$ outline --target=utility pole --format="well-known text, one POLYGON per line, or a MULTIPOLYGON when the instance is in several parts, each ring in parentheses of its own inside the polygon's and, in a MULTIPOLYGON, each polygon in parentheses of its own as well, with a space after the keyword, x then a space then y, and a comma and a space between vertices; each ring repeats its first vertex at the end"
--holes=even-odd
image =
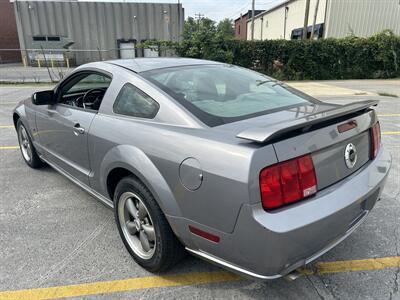
POLYGON ((200 25, 200 21, 204 16, 204 14, 198 13, 194 15, 196 16, 195 17, 197 20, 197 29, 199 32, 200 25))
POLYGON ((254 22, 255 6, 255 0, 252 0, 252 14, 251 18, 252 16, 251 25, 251 39, 253 42, 254 38, 254 22))
POLYGON ((310 38, 310 40, 313 40, 314 38, 314 31, 316 23, 317 15, 318 14, 319 0, 316 0, 315 10, 314 12, 314 16, 313 20, 311 33, 310 38))
POLYGON ((308 24, 309 12, 310 4, 310 0, 306 0, 305 16, 304 20, 303 35, 303 39, 307 39, 307 32, 308 24))

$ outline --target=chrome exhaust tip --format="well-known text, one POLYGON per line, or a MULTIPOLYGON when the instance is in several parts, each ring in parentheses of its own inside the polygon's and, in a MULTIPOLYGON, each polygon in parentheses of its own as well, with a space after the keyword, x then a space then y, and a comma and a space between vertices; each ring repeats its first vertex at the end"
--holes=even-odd
POLYGON ((300 272, 301 271, 295 270, 291 272, 283 277, 285 280, 290 282, 295 280, 304 275, 300 272))

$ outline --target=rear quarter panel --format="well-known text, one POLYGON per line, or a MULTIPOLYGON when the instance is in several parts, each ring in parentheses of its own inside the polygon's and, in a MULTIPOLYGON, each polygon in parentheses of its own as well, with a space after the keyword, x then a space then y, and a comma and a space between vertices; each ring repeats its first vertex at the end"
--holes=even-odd
MULTIPOLYGON (((91 127, 89 141, 92 167, 91 186, 108 197, 105 183, 109 171, 116 166, 125 164, 130 166, 136 176, 142 179, 153 193, 165 213, 170 216, 182 217, 223 232, 232 232, 242 203, 249 203, 249 172, 254 149, 240 145, 222 142, 219 137, 213 135, 206 129, 199 129, 152 123, 128 118, 103 115, 99 114, 95 118, 91 127), (195 191, 190 190, 183 186, 179 174, 179 169, 182 162, 189 157, 196 158, 200 165, 198 172, 203 173, 203 180, 201 186, 195 191)), ((256 157, 256 162, 266 165, 277 161, 273 149, 269 145, 263 153, 256 157)), ((254 174, 250 174, 253 180, 254 174)))
MULTIPOLYGON (((109 171, 118 166, 124 166, 142 180, 151 191, 166 215, 183 218, 225 232, 232 232, 240 209, 241 205, 249 202, 249 170, 255 148, 229 134, 222 134, 205 126, 166 94, 136 74, 110 64, 100 63, 92 63, 91 67, 100 67, 113 74, 113 80, 101 105, 99 112, 95 117, 89 131, 89 153, 92 172, 89 179, 91 187, 108 198, 106 181, 109 171), (130 82, 154 99, 160 104, 160 110, 153 120, 123 116, 113 112, 113 104, 121 88, 126 82, 130 82), (190 157, 195 158, 201 166, 193 172, 202 173, 203 179, 200 187, 193 191, 183 186, 179 174, 181 162, 190 157)), ((277 162, 273 147, 266 149, 263 160, 272 163, 277 162)))

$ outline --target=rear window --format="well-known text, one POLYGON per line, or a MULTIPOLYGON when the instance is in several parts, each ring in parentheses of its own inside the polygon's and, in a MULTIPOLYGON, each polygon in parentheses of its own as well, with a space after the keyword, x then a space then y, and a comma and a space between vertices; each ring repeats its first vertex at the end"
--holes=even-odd
POLYGON ((216 126, 292 107, 303 105, 314 100, 271 78, 253 71, 229 65, 202 65, 160 69, 141 73, 144 77, 152 82, 178 101, 202 121, 210 126, 216 126))

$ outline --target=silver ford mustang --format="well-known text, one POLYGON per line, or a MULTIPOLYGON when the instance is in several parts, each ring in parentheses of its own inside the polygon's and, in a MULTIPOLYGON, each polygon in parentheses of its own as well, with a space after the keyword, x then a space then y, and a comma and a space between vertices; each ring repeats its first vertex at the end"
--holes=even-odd
POLYGON ((391 163, 391 158, 381 145, 379 122, 376 113, 371 107, 377 105, 377 101, 363 101, 343 106, 321 102, 269 77, 247 69, 211 61, 177 58, 145 58, 91 63, 78 67, 52 90, 39 92, 18 104, 13 113, 13 119, 18 135, 22 157, 30 167, 37 168, 47 163, 114 210, 118 230, 127 249, 137 263, 151 272, 163 271, 177 263, 186 251, 241 274, 260 279, 273 279, 286 275, 312 261, 342 241, 360 225, 380 197, 391 163))

